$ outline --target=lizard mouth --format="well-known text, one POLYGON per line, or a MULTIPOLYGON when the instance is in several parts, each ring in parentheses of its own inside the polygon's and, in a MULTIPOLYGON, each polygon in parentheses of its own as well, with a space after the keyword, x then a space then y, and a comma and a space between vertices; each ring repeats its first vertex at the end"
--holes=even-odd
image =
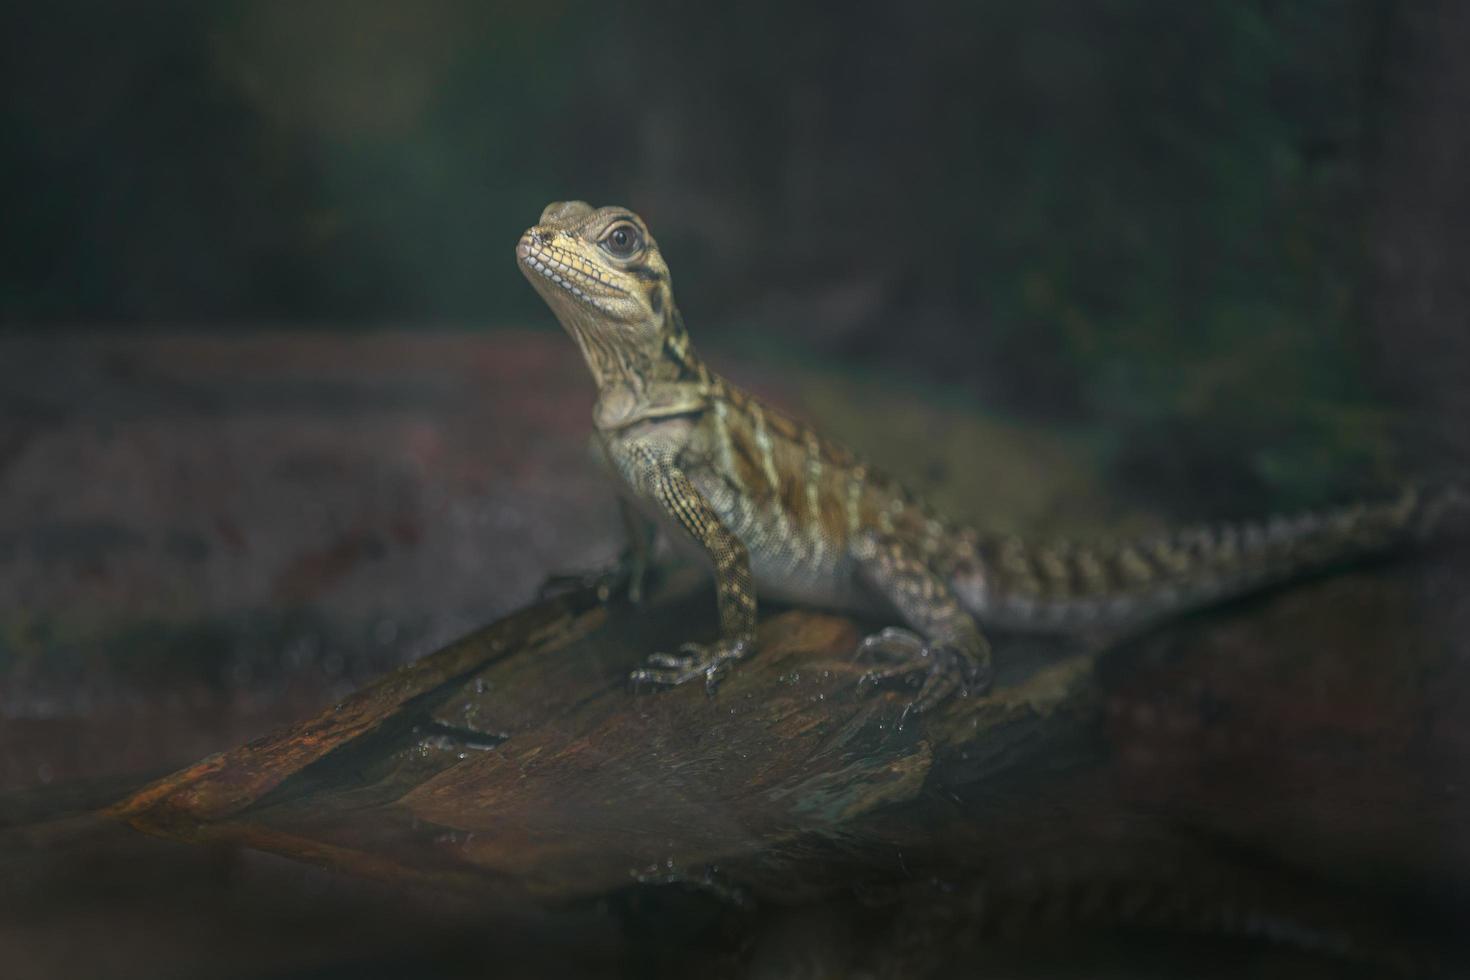
POLYGON ((579 301, 600 311, 611 312, 609 301, 628 297, 628 292, 615 284, 601 268, 574 252, 554 245, 527 234, 520 239, 517 248, 517 257, 523 267, 535 273, 579 301))

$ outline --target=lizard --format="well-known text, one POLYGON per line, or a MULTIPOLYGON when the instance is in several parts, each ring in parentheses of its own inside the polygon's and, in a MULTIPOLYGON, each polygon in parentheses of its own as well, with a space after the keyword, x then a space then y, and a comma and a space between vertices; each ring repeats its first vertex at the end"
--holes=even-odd
POLYGON ((859 649, 873 664, 863 681, 914 681, 920 689, 906 710, 926 712, 958 692, 983 694, 995 674, 986 628, 1057 633, 1131 628, 1433 536, 1451 519, 1470 514, 1470 497, 1457 488, 1407 489, 1396 497, 1262 521, 1194 527, 1132 540, 1038 543, 961 526, 939 514, 884 471, 718 375, 696 353, 673 295, 669 268, 645 221, 628 208, 569 201, 551 203, 515 247, 519 267, 580 349, 598 390, 592 421, 601 453, 621 480, 630 535, 628 593, 637 599, 654 534, 660 527, 713 566, 719 636, 654 655, 630 676, 635 683, 671 686, 702 679, 711 693, 733 663, 754 653, 758 595, 868 615, 880 609, 903 621, 864 638, 859 649))

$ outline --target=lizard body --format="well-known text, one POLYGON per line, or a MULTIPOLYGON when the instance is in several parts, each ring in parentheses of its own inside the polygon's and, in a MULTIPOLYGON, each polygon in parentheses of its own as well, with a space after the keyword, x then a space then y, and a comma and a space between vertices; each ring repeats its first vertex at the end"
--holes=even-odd
MULTIPOLYGON (((694 351, 673 297, 668 267, 643 221, 627 209, 560 201, 549 206, 516 246, 519 266, 581 349, 599 390, 593 421, 602 449, 637 511, 709 561, 715 571, 720 633, 714 642, 686 644, 677 655, 655 654, 634 680, 674 685, 701 677, 712 688, 729 664, 753 651, 757 594, 862 613, 886 606, 907 624, 867 637, 862 648, 880 663, 868 676, 876 681, 922 673, 923 683, 912 708, 926 710, 960 689, 982 691, 991 681, 991 655, 980 622, 1009 629, 1064 632, 1129 626, 1227 598, 1432 534, 1450 517, 1470 512, 1470 500, 1456 490, 1433 494, 1407 491, 1397 499, 1258 523, 1196 528, 1140 540, 1036 545, 1010 537, 987 536, 947 521, 882 471, 711 371, 694 351)), ((633 534, 635 568, 646 562, 647 534, 633 534)))

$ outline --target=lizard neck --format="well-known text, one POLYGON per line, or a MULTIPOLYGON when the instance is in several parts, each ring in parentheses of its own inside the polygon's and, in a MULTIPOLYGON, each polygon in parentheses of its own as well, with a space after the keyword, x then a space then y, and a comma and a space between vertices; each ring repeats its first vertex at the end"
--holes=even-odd
POLYGON ((572 330, 597 384, 599 396, 593 419, 599 429, 612 432, 651 418, 699 412, 707 408, 716 381, 713 374, 694 350, 677 307, 669 303, 655 329, 630 332, 634 336, 649 337, 647 342, 619 344, 606 330, 593 334, 572 330))

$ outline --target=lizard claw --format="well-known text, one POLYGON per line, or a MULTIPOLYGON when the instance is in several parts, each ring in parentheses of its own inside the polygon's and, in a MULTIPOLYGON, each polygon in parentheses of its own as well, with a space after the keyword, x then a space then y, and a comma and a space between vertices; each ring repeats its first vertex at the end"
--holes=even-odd
POLYGON ((925 644, 923 638, 910 630, 898 627, 888 627, 875 634, 871 634, 862 640, 859 648, 861 653, 875 655, 907 663, 924 654, 925 644))
POLYGON ((617 599, 624 599, 636 606, 643 601, 652 572, 646 558, 628 550, 606 567, 547 575, 538 588, 537 599, 543 601, 568 593, 588 589, 594 589, 600 602, 607 603, 617 599))
POLYGON ((621 594, 636 602, 632 595, 631 583, 626 572, 622 568, 615 566, 611 568, 578 572, 551 574, 544 579, 537 590, 537 601, 543 601, 562 595, 587 589, 594 589, 600 602, 606 603, 621 594))
POLYGON ((630 679, 635 685, 646 683, 668 687, 677 686, 703 676, 707 694, 713 694, 733 662, 743 657, 750 649, 749 641, 742 639, 722 639, 709 644, 685 643, 679 647, 680 654, 655 653, 647 658, 648 666, 631 671, 630 679))
POLYGON ((858 648, 858 654, 888 662, 864 673, 859 679, 859 685, 877 687, 888 682, 900 680, 911 685, 919 683, 918 695, 904 708, 904 715, 929 711, 958 691, 983 691, 990 685, 991 673, 988 662, 976 663, 955 647, 943 644, 931 645, 911 630, 890 627, 864 638, 858 648))

